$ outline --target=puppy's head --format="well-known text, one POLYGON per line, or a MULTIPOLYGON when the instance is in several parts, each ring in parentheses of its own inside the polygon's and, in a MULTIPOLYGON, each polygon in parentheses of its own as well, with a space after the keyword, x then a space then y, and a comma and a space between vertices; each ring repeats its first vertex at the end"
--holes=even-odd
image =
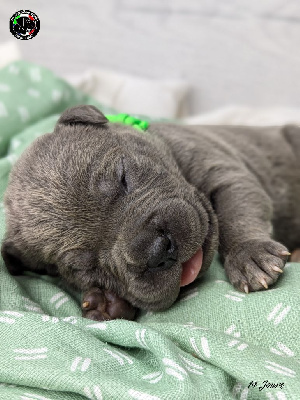
POLYGON ((40 137, 25 151, 12 170, 5 198, 7 225, 6 238, 2 246, 2 254, 8 268, 14 274, 23 269, 56 269, 69 283, 82 290, 97 286, 112 290, 135 306, 144 309, 162 309, 170 306, 178 295, 180 287, 191 282, 210 265, 217 240, 216 219, 208 200, 184 179, 169 149, 155 133, 155 127, 148 133, 142 133, 131 127, 117 124, 110 124, 103 114, 93 106, 79 106, 68 110, 60 117, 53 133, 40 137))

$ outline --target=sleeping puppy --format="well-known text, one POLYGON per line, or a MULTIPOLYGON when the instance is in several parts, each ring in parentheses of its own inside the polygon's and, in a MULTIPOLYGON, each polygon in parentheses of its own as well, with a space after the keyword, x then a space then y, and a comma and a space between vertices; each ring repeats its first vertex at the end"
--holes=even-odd
POLYGON ((152 123, 147 131, 141 132, 130 126, 109 123, 105 116, 93 106, 76 106, 62 113, 53 133, 48 133, 36 139, 22 155, 12 170, 5 197, 7 231, 2 246, 2 254, 7 268, 13 274, 19 274, 26 270, 60 276, 69 284, 85 293, 83 297, 83 315, 91 319, 134 318, 135 309, 160 310, 170 307, 178 296, 181 287, 191 283, 208 269, 217 250, 221 256, 229 279, 236 289, 246 292, 266 289, 276 281, 283 269, 290 249, 298 247, 300 238, 300 164, 300 128, 294 126, 263 128, 224 126, 187 126, 165 123, 152 123))

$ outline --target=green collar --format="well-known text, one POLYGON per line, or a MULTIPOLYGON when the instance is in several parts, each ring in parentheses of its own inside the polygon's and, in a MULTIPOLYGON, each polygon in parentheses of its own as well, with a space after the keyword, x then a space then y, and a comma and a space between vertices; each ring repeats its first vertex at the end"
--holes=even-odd
POLYGON ((142 131, 146 131, 147 130, 149 126, 149 122, 147 121, 138 119, 131 116, 127 114, 121 113, 120 114, 112 115, 106 115, 106 117, 110 122, 114 123, 118 123, 132 126, 138 130, 142 131))

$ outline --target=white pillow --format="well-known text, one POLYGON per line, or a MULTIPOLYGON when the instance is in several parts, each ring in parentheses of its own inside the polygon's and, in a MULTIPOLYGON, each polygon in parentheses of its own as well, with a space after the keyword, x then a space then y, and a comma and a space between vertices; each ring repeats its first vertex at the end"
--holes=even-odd
POLYGON ((2 68, 8 64, 14 61, 21 59, 21 54, 18 46, 15 39, 15 41, 11 41, 5 42, 2 44, 0 44, 0 68, 2 68))
POLYGON ((276 107, 260 108, 241 106, 228 106, 213 111, 183 118, 184 123, 190 124, 224 125, 238 125, 261 126, 266 126, 290 124, 300 124, 300 108, 276 107))
POLYGON ((77 88, 90 95, 100 102, 106 105, 114 108, 121 112, 132 114, 139 114, 159 118, 177 118, 185 115, 185 103, 187 94, 189 90, 188 84, 183 81, 177 80, 158 80, 136 77, 102 69, 90 69, 82 75, 70 75, 65 78, 77 88))

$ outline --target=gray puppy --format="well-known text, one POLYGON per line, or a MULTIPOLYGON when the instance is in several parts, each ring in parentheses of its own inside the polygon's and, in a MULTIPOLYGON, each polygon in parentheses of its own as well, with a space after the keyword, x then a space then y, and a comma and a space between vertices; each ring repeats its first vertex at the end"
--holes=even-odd
POLYGON ((262 128, 223 126, 186 126, 153 122, 145 133, 130 126, 109 123, 105 116, 93 106, 78 106, 69 109, 62 114, 53 132, 39 137, 22 155, 12 170, 5 198, 7 232, 2 247, 2 254, 8 269, 12 274, 19 274, 26 270, 59 275, 68 283, 85 292, 82 313, 89 318, 100 320, 119 317, 134 318, 134 307, 149 310, 160 310, 170 307, 178 296, 181 286, 186 286, 207 270, 217 249, 220 253, 229 279, 238 290, 248 292, 267 288, 277 280, 289 254, 286 246, 292 250, 300 245, 300 164, 300 128, 294 126, 262 128))

